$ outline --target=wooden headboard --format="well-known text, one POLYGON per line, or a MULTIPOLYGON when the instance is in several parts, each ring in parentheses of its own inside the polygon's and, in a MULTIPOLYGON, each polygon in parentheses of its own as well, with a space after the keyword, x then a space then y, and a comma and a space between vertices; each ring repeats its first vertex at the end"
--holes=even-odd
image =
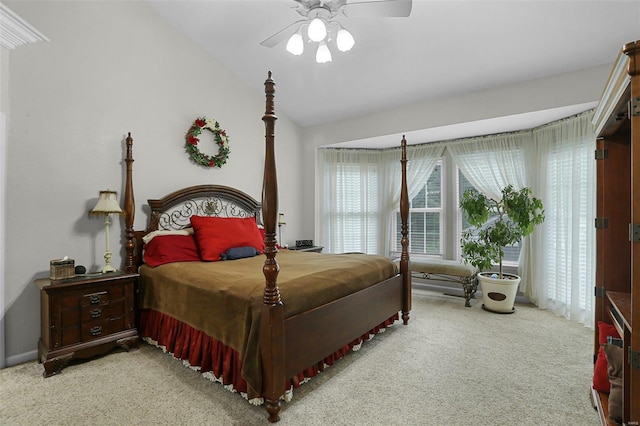
POLYGON ((237 189, 220 185, 198 185, 176 191, 160 199, 148 200, 151 211, 147 232, 158 230, 177 230, 190 226, 190 217, 194 215, 205 216, 230 217, 242 218, 255 217, 258 224, 261 224, 260 213, 260 204, 252 197, 237 189))
POLYGON ((204 216, 244 218, 254 217, 257 225, 261 225, 260 203, 249 195, 237 189, 221 185, 198 185, 178 190, 169 194, 162 198, 147 200, 151 210, 146 230, 142 231, 134 231, 135 241, 133 253, 133 264, 135 271, 142 263, 142 237, 147 233, 158 230, 178 230, 191 226, 190 219, 193 215, 204 216))

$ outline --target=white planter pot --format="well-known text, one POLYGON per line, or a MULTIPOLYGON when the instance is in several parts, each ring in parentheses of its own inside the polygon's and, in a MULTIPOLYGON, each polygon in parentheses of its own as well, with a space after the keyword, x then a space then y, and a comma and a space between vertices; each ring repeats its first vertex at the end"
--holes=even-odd
POLYGON ((483 298, 483 308, 489 311, 499 313, 513 313, 515 299, 519 286, 521 280, 519 276, 510 274, 503 274, 503 279, 495 278, 491 278, 492 273, 478 273, 478 280, 480 284, 483 298))

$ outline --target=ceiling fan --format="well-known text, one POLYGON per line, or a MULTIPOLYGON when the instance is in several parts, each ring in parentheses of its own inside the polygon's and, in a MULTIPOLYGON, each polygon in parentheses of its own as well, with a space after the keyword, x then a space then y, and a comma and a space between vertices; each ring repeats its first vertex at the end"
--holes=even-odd
POLYGON ((353 36, 335 19, 339 17, 409 17, 412 7, 412 0, 369 0, 365 1, 331 0, 293 0, 295 4, 295 9, 303 18, 292 23, 264 40, 260 44, 266 47, 274 47, 288 39, 286 50, 295 55, 301 55, 304 50, 304 35, 311 42, 317 42, 316 62, 321 63, 332 61, 331 53, 326 43, 334 40, 339 50, 344 52, 350 50, 355 43, 353 36))

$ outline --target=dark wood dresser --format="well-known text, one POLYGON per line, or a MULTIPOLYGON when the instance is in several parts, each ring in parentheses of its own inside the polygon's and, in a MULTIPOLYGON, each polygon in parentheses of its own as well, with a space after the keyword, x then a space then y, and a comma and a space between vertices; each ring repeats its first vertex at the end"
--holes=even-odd
POLYGON ((58 373, 74 358, 90 358, 107 352, 119 346, 129 350, 138 348, 138 335, 135 325, 135 290, 138 274, 129 274, 118 271, 109 273, 79 276, 61 280, 37 279, 34 283, 40 288, 41 300, 41 335, 38 346, 38 361, 44 365, 44 378, 58 373))

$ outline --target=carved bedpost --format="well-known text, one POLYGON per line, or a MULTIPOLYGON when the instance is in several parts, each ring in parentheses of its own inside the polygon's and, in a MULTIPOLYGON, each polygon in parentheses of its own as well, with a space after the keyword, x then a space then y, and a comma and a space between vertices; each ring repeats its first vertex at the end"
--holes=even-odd
POLYGON ((403 324, 408 324, 409 318, 409 313, 411 309, 411 277, 410 273, 408 247, 409 243, 408 234, 408 218, 409 204, 407 184, 407 175, 406 140, 404 134, 401 143, 401 168, 402 172, 400 204, 401 228, 401 241, 402 251, 400 261, 400 270, 403 281, 403 299, 402 316, 403 324))
POLYGON ((133 226, 135 215, 135 206, 132 176, 133 159, 132 154, 132 150, 133 140, 129 131, 126 141, 126 155, 125 159, 126 165, 126 175, 124 201, 125 221, 125 248, 126 254, 124 268, 125 272, 130 273, 135 273, 137 265, 134 262, 134 251, 136 246, 133 226))
POLYGON ((285 383, 284 370, 284 312, 277 282, 279 271, 279 266, 276 259, 276 223, 278 211, 278 192, 275 156, 275 123, 274 102, 275 84, 271 78, 270 70, 265 84, 266 108, 264 117, 266 146, 262 198, 262 214, 265 231, 265 251, 266 258, 263 270, 266 279, 261 316, 260 350, 263 372, 263 393, 270 422, 279 422, 280 402, 279 398, 284 392, 285 383))

